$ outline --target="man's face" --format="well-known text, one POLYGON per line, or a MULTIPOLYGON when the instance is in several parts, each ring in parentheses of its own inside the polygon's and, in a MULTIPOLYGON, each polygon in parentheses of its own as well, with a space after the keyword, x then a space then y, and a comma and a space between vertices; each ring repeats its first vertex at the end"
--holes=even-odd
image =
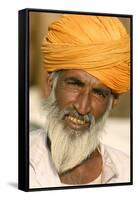
POLYGON ((51 75, 48 81, 48 85, 51 90, 51 92, 45 103, 44 107, 46 112, 47 118, 45 126, 47 133, 51 143, 51 151, 52 159, 58 172, 61 174, 69 170, 78 165, 89 156, 99 146, 103 128, 112 106, 113 100, 110 89, 105 86, 98 80, 96 78, 81 70, 65 70, 55 75, 52 83, 51 75))
POLYGON ((95 119, 96 122, 105 112, 106 111, 111 93, 110 89, 103 84, 96 78, 90 75, 82 70, 64 70, 60 77, 59 78, 57 83, 55 97, 56 95, 56 100, 58 107, 60 111, 67 110, 68 110, 64 116, 64 124, 68 127, 75 130, 84 130, 90 127, 92 119, 91 118, 92 115, 95 119))

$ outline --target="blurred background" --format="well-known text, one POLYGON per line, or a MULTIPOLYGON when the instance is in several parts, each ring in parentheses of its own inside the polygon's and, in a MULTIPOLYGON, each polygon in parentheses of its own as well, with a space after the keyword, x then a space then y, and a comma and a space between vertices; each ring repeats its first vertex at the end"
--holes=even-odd
MULTIPOLYGON (((47 123, 45 117, 46 113, 42 110, 41 103, 46 96, 46 75, 42 67, 42 56, 40 48, 41 48, 41 44, 43 39, 47 33, 49 24, 61 16, 61 14, 55 13, 34 12, 30 12, 29 15, 29 65, 30 71, 29 76, 29 87, 30 85, 29 94, 30 100, 29 104, 30 124, 30 129, 33 130, 42 127, 47 123)), ((120 97, 119 103, 112 111, 110 117, 107 122, 104 131, 104 136, 102 140, 105 143, 121 150, 128 154, 129 154, 130 144, 130 92, 128 92, 120 97)), ((130 18, 123 17, 119 18, 122 22, 130 35, 130 18)))

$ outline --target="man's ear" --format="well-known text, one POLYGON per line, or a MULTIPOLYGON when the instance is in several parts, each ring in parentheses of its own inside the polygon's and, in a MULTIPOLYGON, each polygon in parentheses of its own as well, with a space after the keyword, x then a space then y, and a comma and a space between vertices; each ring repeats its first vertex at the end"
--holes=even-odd
POLYGON ((113 108, 118 104, 119 100, 119 95, 113 95, 113 97, 112 108, 113 108))
POLYGON ((52 87, 53 83, 53 79, 50 74, 48 74, 47 79, 47 85, 48 93, 50 94, 52 87))
POLYGON ((46 71, 45 75, 44 88, 45 93, 44 91, 44 93, 46 98, 50 95, 51 89, 52 89, 53 79, 49 73, 48 75, 46 71))

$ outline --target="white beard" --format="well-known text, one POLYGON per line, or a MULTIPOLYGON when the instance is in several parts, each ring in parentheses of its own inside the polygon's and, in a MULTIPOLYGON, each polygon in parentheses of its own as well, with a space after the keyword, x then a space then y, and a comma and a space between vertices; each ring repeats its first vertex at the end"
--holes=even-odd
POLYGON ((89 157, 90 157, 92 152, 98 147, 100 143, 100 139, 102 135, 102 129, 108 116, 112 106, 112 96, 110 99, 109 104, 106 111, 100 119, 95 123, 95 119, 93 122, 90 128, 89 128, 83 132, 77 131, 75 131, 69 128, 66 128, 63 123, 61 113, 58 108, 56 104, 55 96, 55 85, 54 87, 50 95, 46 101, 44 106, 46 113, 47 111, 46 131, 50 140, 51 144, 51 154, 53 162, 59 174, 61 174, 75 167, 85 160, 89 157))

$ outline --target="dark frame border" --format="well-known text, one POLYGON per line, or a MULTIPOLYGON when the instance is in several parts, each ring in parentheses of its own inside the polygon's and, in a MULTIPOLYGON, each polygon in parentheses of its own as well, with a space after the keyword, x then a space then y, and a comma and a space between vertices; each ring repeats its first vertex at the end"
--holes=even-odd
POLYGON ((29 162, 29 112, 29 87, 28 89, 29 81, 29 48, 28 50, 29 44, 29 16, 27 8, 26 10, 19 11, 19 26, 18 24, 19 30, 18 29, 19 35, 19 68, 18 72, 19 72, 18 76, 19 80, 18 79, 19 85, 19 92, 18 90, 19 96, 18 98, 19 102, 19 112, 18 114, 19 118, 19 122, 18 143, 18 151, 19 149, 18 156, 18 188, 25 191, 28 191, 29 185, 29 168, 28 170, 29 162))
POLYGON ((83 188, 104 187, 114 186, 133 185, 133 15, 123 14, 103 13, 87 12, 75 11, 53 10, 27 8, 19 11, 18 14, 19 22, 18 26, 19 42, 19 51, 18 58, 19 56, 18 84, 19 82, 18 101, 19 104, 18 109, 18 114, 19 118, 18 122, 19 126, 18 135, 18 189, 25 191, 33 191, 54 190, 83 188), (103 184, 92 185, 74 186, 59 187, 37 188, 29 188, 29 13, 31 12, 58 13, 62 14, 66 13, 73 14, 86 15, 109 16, 114 16, 119 17, 130 18, 130 39, 131 49, 130 54, 131 58, 131 65, 130 94, 130 153, 131 157, 130 162, 130 182, 121 183, 103 184))

